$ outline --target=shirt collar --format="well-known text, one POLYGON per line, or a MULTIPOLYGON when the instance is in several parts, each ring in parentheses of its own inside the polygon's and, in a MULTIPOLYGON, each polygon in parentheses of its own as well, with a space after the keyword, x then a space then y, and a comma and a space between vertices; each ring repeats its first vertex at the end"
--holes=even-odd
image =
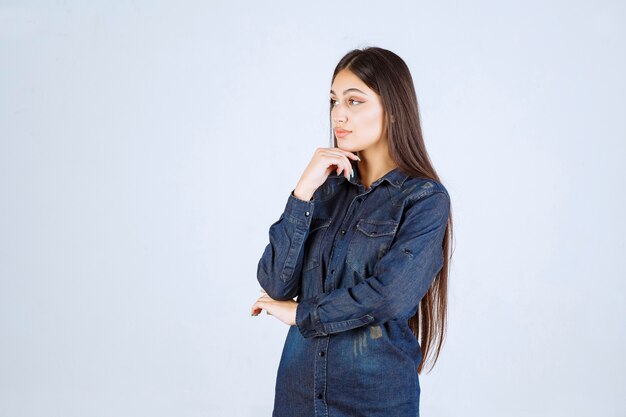
MULTIPOLYGON (((375 187, 384 181, 386 181, 393 186, 397 188, 401 188, 404 182, 410 176, 402 172, 397 167, 386 173, 383 177, 378 179, 371 184, 370 189, 375 187)), ((354 177, 348 180, 348 181, 356 186, 361 184, 359 177, 359 173, 357 161, 350 161, 354 171, 354 177)), ((343 173, 337 175, 335 170, 333 172, 333 176, 344 178, 343 173)))

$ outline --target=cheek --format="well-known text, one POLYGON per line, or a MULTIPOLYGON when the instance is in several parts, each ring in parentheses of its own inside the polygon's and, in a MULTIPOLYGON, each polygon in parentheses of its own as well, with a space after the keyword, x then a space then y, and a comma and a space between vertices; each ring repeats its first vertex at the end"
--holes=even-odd
POLYGON ((382 127, 383 123, 383 119, 382 112, 378 111, 372 111, 362 114, 360 119, 362 124, 371 130, 375 130, 377 133, 382 127))
POLYGON ((382 123, 383 117, 383 112, 381 108, 377 107, 373 107, 363 112, 362 116, 366 119, 371 123, 382 123))

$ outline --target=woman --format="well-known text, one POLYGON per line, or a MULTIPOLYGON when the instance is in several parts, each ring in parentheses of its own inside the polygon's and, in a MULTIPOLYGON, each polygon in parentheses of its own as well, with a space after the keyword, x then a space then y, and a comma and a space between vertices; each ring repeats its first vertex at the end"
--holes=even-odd
POLYGON ((351 51, 341 59, 334 71, 331 88, 330 115, 334 132, 333 147, 317 149, 287 201, 284 213, 269 228, 269 242, 258 264, 257 279, 263 289, 260 298, 252 305, 252 316, 263 311, 290 325, 277 373, 273 417, 316 416, 344 417, 365 416, 419 416, 419 377, 424 361, 436 344, 436 362, 445 332, 448 265, 452 226, 449 194, 433 168, 423 141, 416 96, 410 72, 404 61, 393 52, 377 47, 351 51))

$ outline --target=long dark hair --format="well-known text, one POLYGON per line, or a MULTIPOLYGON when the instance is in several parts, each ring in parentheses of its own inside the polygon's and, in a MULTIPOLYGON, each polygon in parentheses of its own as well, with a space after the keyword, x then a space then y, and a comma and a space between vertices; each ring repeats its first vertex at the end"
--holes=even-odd
MULTIPOLYGON (((379 95, 384 112, 383 130, 387 136, 390 155, 401 171, 413 177, 420 177, 434 180, 441 183, 427 152, 423 138, 416 94, 411 74, 407 65, 397 54, 379 47, 367 47, 363 49, 354 49, 343 56, 335 68, 331 82, 341 70, 348 69, 379 95), (393 115, 393 123, 389 123, 389 115, 393 115)), ((415 337, 419 340, 423 358, 417 371, 420 375, 424 364, 436 344, 436 349, 431 371, 438 358, 446 335, 448 274, 451 256, 452 228, 451 208, 442 245, 444 256, 444 263, 431 286, 422 299, 415 315, 407 321, 415 337)), ((333 133, 332 120, 330 122, 333 147, 337 147, 337 140, 333 133)), ((330 111, 333 106, 331 100, 330 111)))

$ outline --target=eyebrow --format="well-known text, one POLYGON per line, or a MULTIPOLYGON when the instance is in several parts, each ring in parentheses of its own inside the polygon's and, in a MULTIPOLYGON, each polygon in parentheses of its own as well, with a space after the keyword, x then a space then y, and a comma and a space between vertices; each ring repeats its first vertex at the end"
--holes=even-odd
MULTIPOLYGON (((344 96, 347 92, 351 91, 355 91, 358 92, 367 96, 368 95, 364 92, 356 88, 349 88, 343 91, 344 96)), ((335 95, 335 93, 331 88, 330 93, 335 95)))

